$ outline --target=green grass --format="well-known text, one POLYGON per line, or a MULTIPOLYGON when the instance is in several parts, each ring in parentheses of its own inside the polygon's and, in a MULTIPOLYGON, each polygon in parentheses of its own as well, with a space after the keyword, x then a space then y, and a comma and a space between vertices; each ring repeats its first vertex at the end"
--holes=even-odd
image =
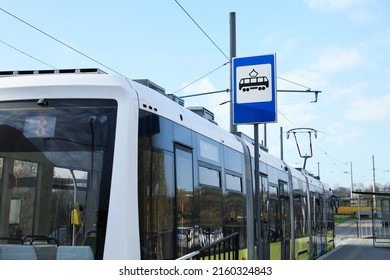
POLYGON ((348 220, 355 219, 355 215, 335 215, 334 218, 335 225, 337 225, 344 222, 348 220))

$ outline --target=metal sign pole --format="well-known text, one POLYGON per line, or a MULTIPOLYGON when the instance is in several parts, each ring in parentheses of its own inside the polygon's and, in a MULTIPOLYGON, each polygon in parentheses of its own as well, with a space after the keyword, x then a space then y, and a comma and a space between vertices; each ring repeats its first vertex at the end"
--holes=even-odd
MULTIPOLYGON (((231 11, 230 16, 230 61, 232 65, 233 58, 236 57, 236 22, 235 13, 231 11)), ((234 113, 233 110, 233 99, 234 101, 233 94, 233 69, 234 68, 230 67, 230 132, 237 132, 237 127, 234 123, 233 118, 234 113)))
POLYGON ((259 177, 259 140, 258 123, 254 124, 254 157, 255 157, 254 161, 255 173, 254 177, 255 185, 255 207, 256 211, 257 233, 257 241, 258 241, 256 250, 257 254, 257 259, 260 260, 262 259, 262 252, 261 247, 262 249, 261 230, 261 197, 259 177))

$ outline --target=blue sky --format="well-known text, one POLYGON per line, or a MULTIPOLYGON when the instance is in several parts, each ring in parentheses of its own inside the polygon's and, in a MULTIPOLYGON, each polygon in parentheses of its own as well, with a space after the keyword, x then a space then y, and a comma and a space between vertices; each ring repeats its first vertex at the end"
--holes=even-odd
MULTIPOLYGON (((313 157, 308 159, 306 168, 315 174, 319 171, 322 179, 332 187, 342 186, 349 187, 351 183, 351 161, 353 184, 363 184, 367 187, 373 184, 373 155, 375 159, 375 174, 376 184, 390 184, 390 150, 388 146, 390 119, 390 23, 390 2, 385 0, 303 0, 287 1, 207 0, 93 1, 4 0, 1 4, 0 19, 0 70, 12 70, 97 67, 109 73, 113 70, 133 79, 147 78, 165 88, 166 92, 180 96, 206 92, 224 90, 230 87, 230 65, 226 63, 230 54, 229 13, 236 12, 237 58, 276 53, 277 90, 320 90, 318 102, 312 103, 315 94, 303 93, 278 93, 278 123, 267 124, 267 145, 271 154, 280 157, 280 127, 283 127, 284 160, 298 166, 303 165, 293 137, 287 138, 287 131, 294 128, 309 127, 319 131, 317 139, 313 138, 313 157), (95 60, 89 59, 52 39, 10 15, 10 13, 95 60), (178 4, 182 6, 212 40, 207 37, 178 4)), ((186 106, 201 105, 214 112, 216 120, 222 128, 229 129, 229 96, 226 92, 213 95, 185 99, 186 106)), ((306 134, 299 134, 302 153, 309 153, 306 134)), ((238 130, 253 136, 253 125, 240 125, 238 130)), ((262 127, 259 139, 264 139, 262 127)))

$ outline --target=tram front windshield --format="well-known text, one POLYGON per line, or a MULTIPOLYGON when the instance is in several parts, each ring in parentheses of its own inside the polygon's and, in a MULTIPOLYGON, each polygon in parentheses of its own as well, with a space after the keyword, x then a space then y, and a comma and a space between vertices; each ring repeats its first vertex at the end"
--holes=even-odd
POLYGON ((0 102, 0 243, 18 243, 30 235, 30 242, 35 242, 38 238, 42 242, 54 241, 61 245, 91 245, 96 258, 102 258, 111 178, 117 106, 116 100, 59 100, 50 100, 15 102, 0 102))

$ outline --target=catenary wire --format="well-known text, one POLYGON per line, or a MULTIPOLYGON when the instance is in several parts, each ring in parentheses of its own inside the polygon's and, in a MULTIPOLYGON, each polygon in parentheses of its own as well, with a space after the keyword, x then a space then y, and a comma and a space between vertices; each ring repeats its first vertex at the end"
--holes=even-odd
POLYGON ((175 94, 180 91, 181 91, 197 82, 202 79, 206 77, 214 72, 227 65, 228 64, 230 63, 228 62, 225 63, 221 65, 209 72, 202 76, 190 83, 179 89, 172 93, 175 94))
POLYGON ((184 8, 177 0, 174 1, 177 3, 177 4, 186 14, 193 22, 202 32, 211 42, 222 54, 226 59, 230 61, 230 59, 221 49, 211 38, 204 30, 194 19, 184 8))
POLYGON ((25 55, 45 65, 51 67, 49 68, 57 69, 56 67, 49 64, 29 54, 15 47, 10 44, 7 43, 2 40, 0 40, 1 43, 23 54, 24 55, 25 55))
POLYGON ((57 42, 68 48, 94 62, 119 75, 125 77, 124 75, 120 73, 108 66, 100 62, 84 53, 65 43, 55 37, 40 29, 20 18, 2 8, 0 8, 1 11, 16 19, 21 22, 35 30, 39 32, 57 42))

